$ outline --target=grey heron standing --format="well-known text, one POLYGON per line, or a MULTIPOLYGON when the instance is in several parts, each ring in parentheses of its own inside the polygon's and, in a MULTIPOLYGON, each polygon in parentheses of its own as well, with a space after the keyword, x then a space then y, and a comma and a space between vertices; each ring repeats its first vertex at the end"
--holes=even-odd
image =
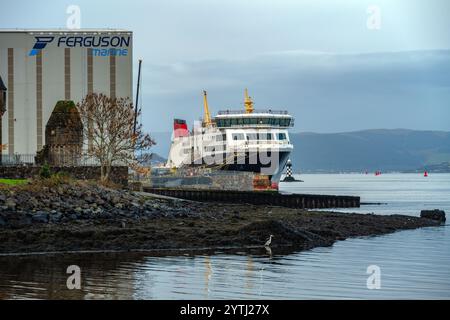
POLYGON ((275 237, 272 235, 271 234, 269 240, 265 243, 265 247, 270 247, 272 243, 272 239, 275 237))

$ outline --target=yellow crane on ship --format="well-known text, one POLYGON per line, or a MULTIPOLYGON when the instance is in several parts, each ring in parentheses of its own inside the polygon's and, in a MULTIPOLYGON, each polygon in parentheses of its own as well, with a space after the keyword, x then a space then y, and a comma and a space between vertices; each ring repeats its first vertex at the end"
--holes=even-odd
POLYGON ((203 91, 204 97, 204 126, 206 127, 210 127, 212 126, 212 122, 211 115, 209 110, 209 106, 207 96, 207 91, 203 91))
MULTIPOLYGON (((203 122, 205 127, 211 127, 213 124, 209 108, 208 98, 207 95, 207 91, 203 91, 204 101, 204 115, 203 122)), ((250 114, 254 112, 254 103, 252 99, 249 95, 248 93, 248 89, 246 87, 245 92, 244 102, 246 113, 250 114)))
POLYGON ((248 93, 248 89, 246 87, 245 92, 245 98, 244 103, 247 115, 253 113, 254 109, 254 103, 252 99, 249 95, 248 93))

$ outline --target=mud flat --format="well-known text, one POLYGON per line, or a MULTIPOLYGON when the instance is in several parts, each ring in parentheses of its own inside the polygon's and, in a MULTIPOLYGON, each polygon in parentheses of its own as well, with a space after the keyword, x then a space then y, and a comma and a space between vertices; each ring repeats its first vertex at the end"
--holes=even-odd
POLYGON ((440 221, 424 218, 396 215, 386 216, 310 211, 261 205, 253 205, 213 204, 176 200, 122 190, 109 189, 86 183, 73 183, 44 186, 38 184, 32 185, 0 189, 0 254, 23 254, 45 252, 102 251, 163 250, 182 250, 249 248, 262 247, 270 234, 275 236, 272 248, 287 249, 298 251, 321 246, 330 246, 337 241, 352 237, 373 236, 404 230, 442 225, 440 221))

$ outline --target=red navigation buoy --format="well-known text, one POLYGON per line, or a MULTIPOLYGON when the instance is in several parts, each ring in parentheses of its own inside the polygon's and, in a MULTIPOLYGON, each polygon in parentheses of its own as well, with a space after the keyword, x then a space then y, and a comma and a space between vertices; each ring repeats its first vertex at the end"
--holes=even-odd
POLYGON ((424 177, 428 177, 428 172, 426 171, 425 170, 424 177))

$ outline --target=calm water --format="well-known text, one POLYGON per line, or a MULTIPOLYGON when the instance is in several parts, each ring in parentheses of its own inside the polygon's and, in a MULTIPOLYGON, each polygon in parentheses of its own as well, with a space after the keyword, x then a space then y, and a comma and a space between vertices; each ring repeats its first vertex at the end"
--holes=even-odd
MULTIPOLYGON (((67 299, 224 299, 368 299, 450 299, 450 226, 407 231, 378 237, 352 239, 336 243, 333 247, 316 249, 287 255, 280 255, 274 250, 271 257, 264 252, 251 254, 229 254, 218 252, 193 256, 152 256, 148 254, 83 254, 23 257, 0 257, 0 299, 67 299), (82 290, 70 292, 66 287, 66 268, 70 265, 79 265, 82 271, 82 290), (367 268, 371 264, 381 268, 381 290, 367 290, 367 268)), ((361 175, 302 175, 304 183, 286 184, 282 186, 283 191, 319 194, 361 195, 363 202, 382 202, 388 204, 380 206, 367 206, 355 211, 382 214, 400 213, 418 216, 422 209, 442 208, 450 214, 450 174, 434 174, 427 178, 414 174, 387 174, 380 177, 361 175)))

